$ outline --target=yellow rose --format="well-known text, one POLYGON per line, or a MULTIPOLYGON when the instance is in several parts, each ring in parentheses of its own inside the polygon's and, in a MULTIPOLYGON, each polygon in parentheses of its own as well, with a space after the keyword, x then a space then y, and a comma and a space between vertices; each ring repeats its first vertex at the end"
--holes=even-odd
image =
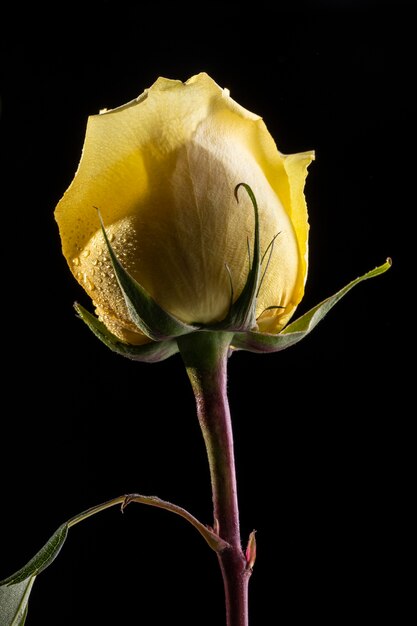
POLYGON ((314 157, 313 151, 286 156, 279 152, 262 119, 238 104, 205 73, 189 78, 186 83, 160 78, 136 100, 113 110, 105 110, 89 118, 81 161, 73 181, 56 208, 63 250, 71 271, 93 300, 98 316, 115 336, 130 344, 142 344, 150 340, 133 323, 114 272, 99 221, 98 208, 111 246, 124 269, 142 286, 163 309, 182 322, 199 326, 214 324, 225 318, 229 310, 231 294, 237 299, 247 280, 250 262, 248 248, 254 252, 254 210, 249 196, 241 192, 237 203, 233 190, 242 182, 251 186, 259 208, 260 254, 263 259, 260 271, 262 279, 256 303, 257 331, 277 334, 286 324, 303 296, 307 270, 308 227, 306 206, 303 190, 308 165, 314 157))

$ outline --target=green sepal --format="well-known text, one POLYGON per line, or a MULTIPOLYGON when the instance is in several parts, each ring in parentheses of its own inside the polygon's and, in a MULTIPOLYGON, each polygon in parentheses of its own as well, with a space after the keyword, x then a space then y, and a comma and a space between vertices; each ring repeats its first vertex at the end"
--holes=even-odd
POLYGON ((391 266, 391 259, 387 259, 386 263, 355 279, 335 294, 320 303, 312 309, 290 324, 280 334, 274 334, 251 331, 244 333, 236 333, 233 338, 231 345, 232 349, 261 353, 275 352, 288 348, 301 340, 310 333, 313 329, 325 316, 334 305, 349 291, 354 287, 363 281, 377 276, 387 271, 391 266))
POLYGON ((109 348, 113 351, 132 360, 153 363, 165 360, 177 352, 178 352, 178 347, 175 339, 156 342, 154 341, 138 346, 125 343, 112 334, 102 322, 79 304, 75 302, 74 306, 79 316, 96 336, 109 348))
POLYGON ((153 298, 123 267, 117 258, 112 248, 108 238, 99 212, 101 227, 115 275, 124 298, 130 318, 140 331, 152 340, 159 341, 183 335, 197 330, 197 327, 191 326, 182 322, 159 306, 153 298))
POLYGON ((240 295, 231 306, 229 311, 225 318, 219 323, 208 327, 211 330, 225 330, 244 331, 253 328, 256 324, 256 301, 259 282, 260 270, 260 243, 259 220, 259 210, 255 196, 250 186, 245 183, 239 183, 235 189, 235 197, 238 202, 238 192, 240 187, 244 187, 253 205, 255 218, 253 258, 245 285, 240 295))

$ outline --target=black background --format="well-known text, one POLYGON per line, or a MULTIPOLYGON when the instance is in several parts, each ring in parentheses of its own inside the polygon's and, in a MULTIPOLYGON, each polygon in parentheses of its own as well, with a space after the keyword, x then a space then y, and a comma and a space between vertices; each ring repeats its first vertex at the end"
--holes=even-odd
MULTIPOLYGON (((356 288, 303 343, 277 355, 236 354, 229 362, 229 389, 235 436, 243 540, 256 527, 259 554, 250 587, 251 624, 299 624, 314 618, 326 625, 362 621, 399 623, 406 586, 401 574, 404 481, 408 466, 403 388, 396 380, 400 366, 395 330, 406 311, 401 279, 405 270, 403 243, 411 220, 411 119, 415 112, 411 55, 414 35, 408 3, 332 2, 255 4, 211 3, 198 5, 85 2, 82 9, 68 4, 58 8, 22 7, 2 23, 2 313, 3 375, 0 476, 1 496, 0 579, 21 566, 62 522, 86 508, 127 491, 159 496, 187 508, 206 523, 211 523, 209 476, 192 395, 179 355, 157 365, 136 364, 110 353, 73 314, 72 301, 91 304, 71 275, 62 256, 53 210, 72 178, 79 159, 87 116, 130 100, 161 76, 185 80, 199 71, 206 71, 241 104, 262 116, 282 153, 316 149, 306 188, 310 218, 310 273, 300 314, 351 280, 393 256, 391 272, 356 288)), ((150 507, 131 505, 123 515, 113 508, 72 529, 58 560, 35 582, 27 626, 106 624, 224 624, 222 586, 216 559, 199 535, 181 519, 150 507)))

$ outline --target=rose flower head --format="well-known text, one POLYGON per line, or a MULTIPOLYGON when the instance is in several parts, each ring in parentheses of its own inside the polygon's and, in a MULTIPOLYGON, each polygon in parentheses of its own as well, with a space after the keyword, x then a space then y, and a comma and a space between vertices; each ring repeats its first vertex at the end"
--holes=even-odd
POLYGON ((304 187, 308 167, 315 155, 312 151, 289 155, 281 155, 262 118, 239 105, 204 72, 184 82, 160 78, 137 99, 117 108, 89 117, 81 161, 71 184, 54 212, 60 229, 63 251, 72 273, 93 300, 98 319, 77 304, 79 314, 101 340, 120 353, 141 360, 160 360, 177 351, 175 337, 200 330, 217 329, 234 333, 232 347, 257 351, 279 350, 303 338, 335 302, 328 303, 325 311, 291 329, 287 324, 303 296, 307 273, 308 223, 304 187))

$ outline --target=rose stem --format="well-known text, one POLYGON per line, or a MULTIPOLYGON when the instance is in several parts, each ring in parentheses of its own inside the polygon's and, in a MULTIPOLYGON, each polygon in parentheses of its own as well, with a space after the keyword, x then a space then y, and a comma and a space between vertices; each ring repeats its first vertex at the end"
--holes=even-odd
POLYGON ((224 584, 227 620, 227 626, 248 626, 248 583, 251 573, 241 546, 232 426, 227 394, 227 362, 229 348, 233 333, 201 331, 180 337, 177 341, 195 395, 198 417, 207 450, 211 480, 214 511, 214 530, 231 546, 218 553, 218 557, 224 584))

